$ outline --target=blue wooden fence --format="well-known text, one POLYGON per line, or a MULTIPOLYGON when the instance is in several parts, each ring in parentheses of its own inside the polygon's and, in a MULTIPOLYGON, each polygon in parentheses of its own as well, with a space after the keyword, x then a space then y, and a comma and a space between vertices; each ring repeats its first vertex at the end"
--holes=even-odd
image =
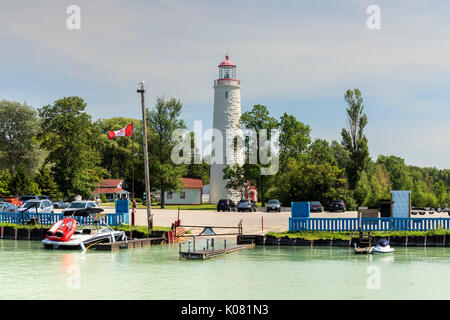
MULTIPOLYGON (((37 216, 39 224, 47 225, 51 225, 55 223, 63 218, 63 213, 40 213, 36 215, 36 213, 30 213, 26 212, 24 213, 0 213, 0 223, 22 224, 37 216)), ((100 225, 109 225, 113 226, 118 225, 125 223, 125 219, 124 214, 119 214, 116 213, 112 214, 106 214, 104 218, 100 220, 100 225)), ((84 225, 88 225, 93 224, 94 220, 92 216, 85 217, 81 217, 77 216, 79 217, 74 217, 78 224, 84 225)))
POLYGON ((307 218, 291 217, 289 220, 289 231, 406 231, 423 231, 439 229, 450 229, 450 218, 361 218, 361 224, 358 218, 307 218))

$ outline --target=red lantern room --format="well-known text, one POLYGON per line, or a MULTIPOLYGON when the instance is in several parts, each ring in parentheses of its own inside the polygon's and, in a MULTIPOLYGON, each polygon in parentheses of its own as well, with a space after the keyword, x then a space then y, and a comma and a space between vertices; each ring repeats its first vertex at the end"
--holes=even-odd
POLYGON ((236 80, 236 66, 233 62, 229 60, 229 56, 227 55, 226 54, 226 59, 219 64, 219 80, 226 80, 224 79, 236 80))

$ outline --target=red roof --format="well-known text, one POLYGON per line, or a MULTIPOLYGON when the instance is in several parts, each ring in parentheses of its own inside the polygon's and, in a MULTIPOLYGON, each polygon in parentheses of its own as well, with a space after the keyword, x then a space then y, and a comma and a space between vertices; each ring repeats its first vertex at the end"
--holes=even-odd
POLYGON ((222 61, 219 66, 220 67, 236 67, 236 66, 233 62, 229 60, 229 56, 227 54, 226 56, 226 60, 222 61))
POLYGON ((189 189, 202 189, 203 187, 202 181, 201 179, 193 178, 187 178, 183 177, 181 179, 184 184, 184 188, 189 189))
POLYGON ((122 188, 112 188, 108 187, 106 188, 101 187, 99 188, 98 188, 92 193, 96 194, 113 193, 119 193, 123 191, 126 191, 122 188))
POLYGON ((124 180, 122 179, 103 179, 105 180, 101 180, 99 184, 99 188, 117 188, 117 186, 124 180))

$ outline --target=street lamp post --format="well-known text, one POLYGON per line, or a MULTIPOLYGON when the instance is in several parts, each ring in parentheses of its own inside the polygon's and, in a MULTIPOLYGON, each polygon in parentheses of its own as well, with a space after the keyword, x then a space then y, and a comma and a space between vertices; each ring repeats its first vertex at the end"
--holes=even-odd
POLYGON ((153 218, 151 212, 151 207, 150 186, 149 173, 148 154, 147 131, 145 100, 144 95, 145 91, 144 86, 144 81, 139 84, 141 88, 136 91, 141 94, 142 113, 143 125, 143 138, 144 156, 145 178, 146 199, 147 201, 147 216, 148 228, 149 234, 153 228, 153 218))

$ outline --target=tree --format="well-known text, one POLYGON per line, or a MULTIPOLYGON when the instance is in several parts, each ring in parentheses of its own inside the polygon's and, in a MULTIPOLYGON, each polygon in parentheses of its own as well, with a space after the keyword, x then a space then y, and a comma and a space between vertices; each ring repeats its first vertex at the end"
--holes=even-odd
POLYGON ((17 196, 30 194, 35 195, 40 195, 41 192, 38 186, 32 179, 28 173, 23 163, 17 167, 15 174, 12 179, 11 184, 12 189, 13 193, 17 196))
POLYGON ((413 185, 412 177, 410 176, 409 169, 405 164, 403 159, 395 156, 388 156, 380 155, 377 160, 377 164, 382 164, 389 174, 389 178, 392 183, 393 190, 411 190, 413 185))
POLYGON ((202 183, 205 184, 209 184, 210 180, 210 164, 209 164, 203 159, 201 164, 197 163, 195 163, 195 156, 198 151, 194 143, 194 132, 190 132, 191 150, 194 152, 191 152, 191 160, 189 164, 187 165, 187 169, 186 176, 189 177, 199 177, 202 179, 202 183))
POLYGON ((39 122, 35 110, 25 103, 22 104, 17 102, 2 100, 0 103, 0 169, 8 169, 13 176, 19 164, 23 164, 30 175, 35 173, 46 155, 40 148, 36 137, 39 127, 39 122))
POLYGON ((175 165, 171 160, 171 151, 177 142, 171 140, 173 132, 178 129, 185 129, 186 126, 183 120, 179 119, 182 108, 182 103, 178 100, 172 98, 166 101, 164 98, 158 98, 154 110, 148 111, 147 116, 147 121, 149 125, 149 134, 150 138, 149 147, 150 151, 149 158, 150 174, 152 178, 152 186, 159 188, 161 196, 161 208, 165 208, 165 191, 173 191, 178 190, 181 186, 181 177, 186 173, 186 169, 185 165, 175 165))
POLYGON ((346 171, 347 171, 348 180, 351 188, 353 189, 356 185, 359 173, 365 169, 369 158, 368 143, 366 136, 364 134, 364 129, 368 122, 367 117, 363 112, 363 99, 358 88, 353 90, 346 90, 345 99, 348 105, 347 112, 348 130, 343 128, 341 133, 342 137, 342 145, 350 154, 350 161, 346 171))
POLYGON ((342 198, 345 192, 344 187, 346 181, 343 170, 334 165, 326 164, 312 164, 305 162, 300 162, 290 158, 287 163, 287 168, 285 173, 280 173, 275 181, 276 189, 274 193, 282 202, 286 204, 292 201, 309 201, 314 200, 329 204, 332 200, 342 198))
POLYGON ((10 170, 0 170, 0 195, 5 196, 10 196, 11 194, 11 185, 10 187, 11 181, 11 175, 9 171, 10 170))
POLYGON ((35 177, 35 181, 40 189, 42 194, 49 196, 52 199, 57 199, 61 197, 59 197, 58 186, 55 181, 51 173, 49 166, 48 166, 43 165, 38 172, 35 177))
POLYGON ((223 171, 224 173, 224 177, 227 181, 226 188, 231 189, 236 191, 240 194, 240 198, 243 199, 245 195, 249 194, 250 189, 250 185, 247 181, 244 167, 237 164, 232 165, 234 166, 226 166, 223 171))
POLYGON ((50 153, 46 161, 52 164, 52 171, 59 188, 62 193, 70 198, 80 195, 85 198, 91 197, 93 190, 97 187, 99 180, 105 175, 106 171, 99 166, 100 162, 99 147, 99 138, 95 133, 91 120, 91 116, 84 112, 86 104, 82 98, 73 96, 57 100, 51 105, 47 105, 39 109, 39 114, 42 121, 42 129, 40 133, 42 144, 50 153))
POLYGON ((299 159, 306 151, 308 146, 311 142, 310 133, 310 127, 297 120, 295 116, 284 113, 280 118, 279 122, 278 127, 280 131, 279 139, 280 153, 280 166, 281 172, 285 172, 285 168, 286 164, 288 158, 292 158, 299 159))
POLYGON ((144 175, 144 169, 142 136, 142 121, 131 118, 115 117, 113 118, 97 120, 94 124, 99 140, 99 147, 101 162, 101 167, 105 168, 108 172, 107 176, 112 179, 124 178, 124 184, 131 193, 132 179, 132 151, 134 148, 135 158, 134 156, 135 178, 135 194, 141 195, 145 192, 144 175), (108 131, 113 131, 122 129, 131 123, 133 123, 133 137, 117 137, 113 139, 109 139, 108 135, 108 131))
POLYGON ((308 148, 308 154, 307 158, 309 163, 318 164, 326 164, 337 165, 337 162, 334 156, 334 151, 326 140, 320 139, 316 139, 308 148))
POLYGON ((271 117, 266 106, 260 105, 256 105, 250 110, 241 115, 241 124, 247 129, 252 129, 256 131, 257 163, 247 165, 251 168, 246 171, 250 173, 249 180, 256 182, 256 186, 261 200, 262 207, 265 207, 265 190, 268 186, 269 178, 261 174, 261 168, 268 165, 261 164, 260 155, 260 138, 261 130, 267 130, 267 138, 270 139, 270 130, 278 127, 278 123, 275 118, 271 117))

